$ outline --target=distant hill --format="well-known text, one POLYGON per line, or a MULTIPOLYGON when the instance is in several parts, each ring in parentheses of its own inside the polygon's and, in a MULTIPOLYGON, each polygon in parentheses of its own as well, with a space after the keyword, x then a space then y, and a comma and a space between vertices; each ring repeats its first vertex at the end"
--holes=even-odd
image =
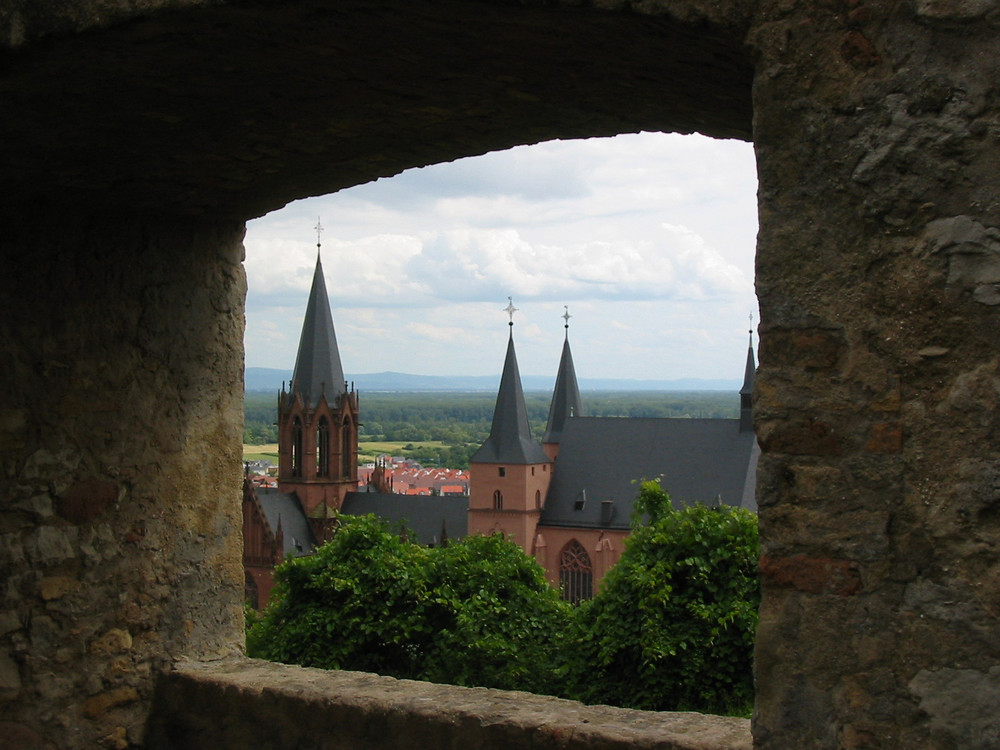
MULTIPOLYGON (((393 392, 456 391, 495 391, 499 385, 500 375, 486 376, 431 376, 392 372, 347 375, 348 382, 353 382, 356 389, 363 392, 389 391, 393 392)), ((740 380, 690 378, 669 380, 606 379, 584 378, 578 382, 582 391, 738 391, 742 384, 740 380)), ((245 390, 250 391, 277 391, 292 378, 291 370, 254 367, 247 367, 245 371, 245 390)), ((523 388, 527 391, 551 391, 554 386, 554 376, 537 376, 527 375, 522 377, 523 388)))

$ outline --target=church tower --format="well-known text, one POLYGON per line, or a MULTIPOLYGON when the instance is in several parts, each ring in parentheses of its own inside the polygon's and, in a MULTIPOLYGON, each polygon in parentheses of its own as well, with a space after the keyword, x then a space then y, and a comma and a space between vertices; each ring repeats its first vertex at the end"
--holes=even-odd
POLYGON ((554 390, 549 412, 546 430, 542 441, 543 447, 550 460, 556 461, 563 432, 567 418, 583 415, 582 403, 568 338, 568 322, 571 316, 568 312, 568 307, 564 307, 565 311, 563 317, 564 321, 565 337, 554 390))
POLYGON ((279 459, 279 491, 296 493, 307 515, 317 528, 332 512, 340 509, 346 493, 357 489, 357 445, 359 406, 357 394, 347 387, 338 349, 320 255, 322 226, 317 222, 317 259, 292 379, 287 392, 283 384, 278 403, 279 459))
POLYGON ((552 462, 542 447, 531 435, 513 341, 513 314, 516 310, 511 301, 505 310, 510 316, 510 332, 505 360, 489 437, 470 460, 469 534, 488 534, 499 532, 512 539, 529 554, 533 553, 531 546, 551 476, 552 462))
POLYGON ((744 382, 740 390, 740 432, 753 431, 752 404, 753 387, 755 378, 756 366, 753 347, 752 336, 752 327, 749 333, 749 341, 745 372, 744 382))

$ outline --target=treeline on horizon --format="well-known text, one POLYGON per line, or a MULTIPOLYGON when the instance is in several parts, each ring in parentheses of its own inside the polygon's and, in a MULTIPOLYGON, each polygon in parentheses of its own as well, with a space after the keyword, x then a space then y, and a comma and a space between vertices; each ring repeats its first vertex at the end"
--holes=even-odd
MULTIPOLYGON (((468 467, 468 459, 488 436, 497 394, 486 392, 373 392, 359 394, 362 425, 359 431, 359 442, 381 441, 414 444, 434 442, 443 444, 434 446, 414 446, 404 453, 427 466, 468 467)), ((736 418, 739 414, 739 394, 723 391, 671 392, 636 391, 632 392, 583 392, 582 397, 585 416, 600 417, 663 418, 736 418)), ((244 444, 263 445, 277 442, 277 393, 249 392, 245 394, 244 444)), ((525 392, 525 401, 530 427, 535 438, 541 440, 545 429, 552 394, 541 392, 525 392)))

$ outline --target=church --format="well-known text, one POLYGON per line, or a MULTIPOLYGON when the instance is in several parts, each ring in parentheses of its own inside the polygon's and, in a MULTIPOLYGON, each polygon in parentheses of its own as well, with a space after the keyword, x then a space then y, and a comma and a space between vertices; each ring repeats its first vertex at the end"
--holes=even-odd
POLYGON ((506 309, 510 315, 507 349, 490 435, 470 461, 469 533, 502 533, 516 542, 544 568, 548 579, 570 602, 592 597, 600 580, 618 559, 631 526, 638 481, 659 478, 675 504, 731 505, 756 511, 755 490, 757 463, 760 451, 752 427, 751 400, 756 367, 752 343, 748 347, 738 419, 613 418, 585 416, 568 339, 568 310, 564 316, 566 332, 545 433, 540 444, 532 437, 529 427, 514 346, 513 304, 506 309))
POLYGON ((291 383, 278 394, 279 462, 278 488, 259 488, 245 481, 243 499, 246 600, 257 609, 266 603, 273 584, 273 567, 288 557, 309 554, 335 531, 336 514, 374 514, 406 528, 412 541, 435 545, 470 534, 504 534, 544 567, 548 579, 572 603, 592 597, 600 580, 618 559, 631 526, 638 480, 661 478, 675 505, 696 503, 742 507, 756 511, 755 486, 759 448, 752 428, 751 401, 756 367, 751 335, 740 398, 740 417, 735 419, 630 418, 586 417, 569 344, 569 312, 564 313, 565 336, 545 433, 540 443, 531 435, 514 344, 514 306, 509 300, 507 348, 489 436, 470 460, 470 495, 418 497, 394 494, 377 469, 370 483, 358 491, 358 456, 359 396, 344 378, 317 241, 317 260, 291 383))
POLYGON ((358 429, 360 422, 359 394, 347 383, 342 367, 320 254, 320 245, 317 241, 317 258, 291 382, 277 395, 279 461, 277 488, 256 487, 245 478, 242 497, 245 583, 245 600, 257 610, 266 604, 273 586, 273 569, 286 558, 310 554, 335 531, 336 514, 363 515, 372 513, 390 521, 393 526, 406 525, 413 540, 423 544, 440 543, 449 537, 462 538, 467 532, 467 496, 418 497, 393 494, 377 482, 358 492, 358 429))

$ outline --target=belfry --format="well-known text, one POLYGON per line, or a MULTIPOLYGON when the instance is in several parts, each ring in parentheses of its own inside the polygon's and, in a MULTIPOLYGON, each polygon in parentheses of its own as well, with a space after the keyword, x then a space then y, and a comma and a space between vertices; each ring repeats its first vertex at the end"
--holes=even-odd
POLYGON ((292 379, 288 391, 283 386, 278 402, 279 452, 279 492, 295 492, 313 526, 341 508, 346 493, 357 489, 357 443, 359 408, 358 394, 346 382, 340 358, 320 254, 322 225, 317 222, 317 258, 292 379))

